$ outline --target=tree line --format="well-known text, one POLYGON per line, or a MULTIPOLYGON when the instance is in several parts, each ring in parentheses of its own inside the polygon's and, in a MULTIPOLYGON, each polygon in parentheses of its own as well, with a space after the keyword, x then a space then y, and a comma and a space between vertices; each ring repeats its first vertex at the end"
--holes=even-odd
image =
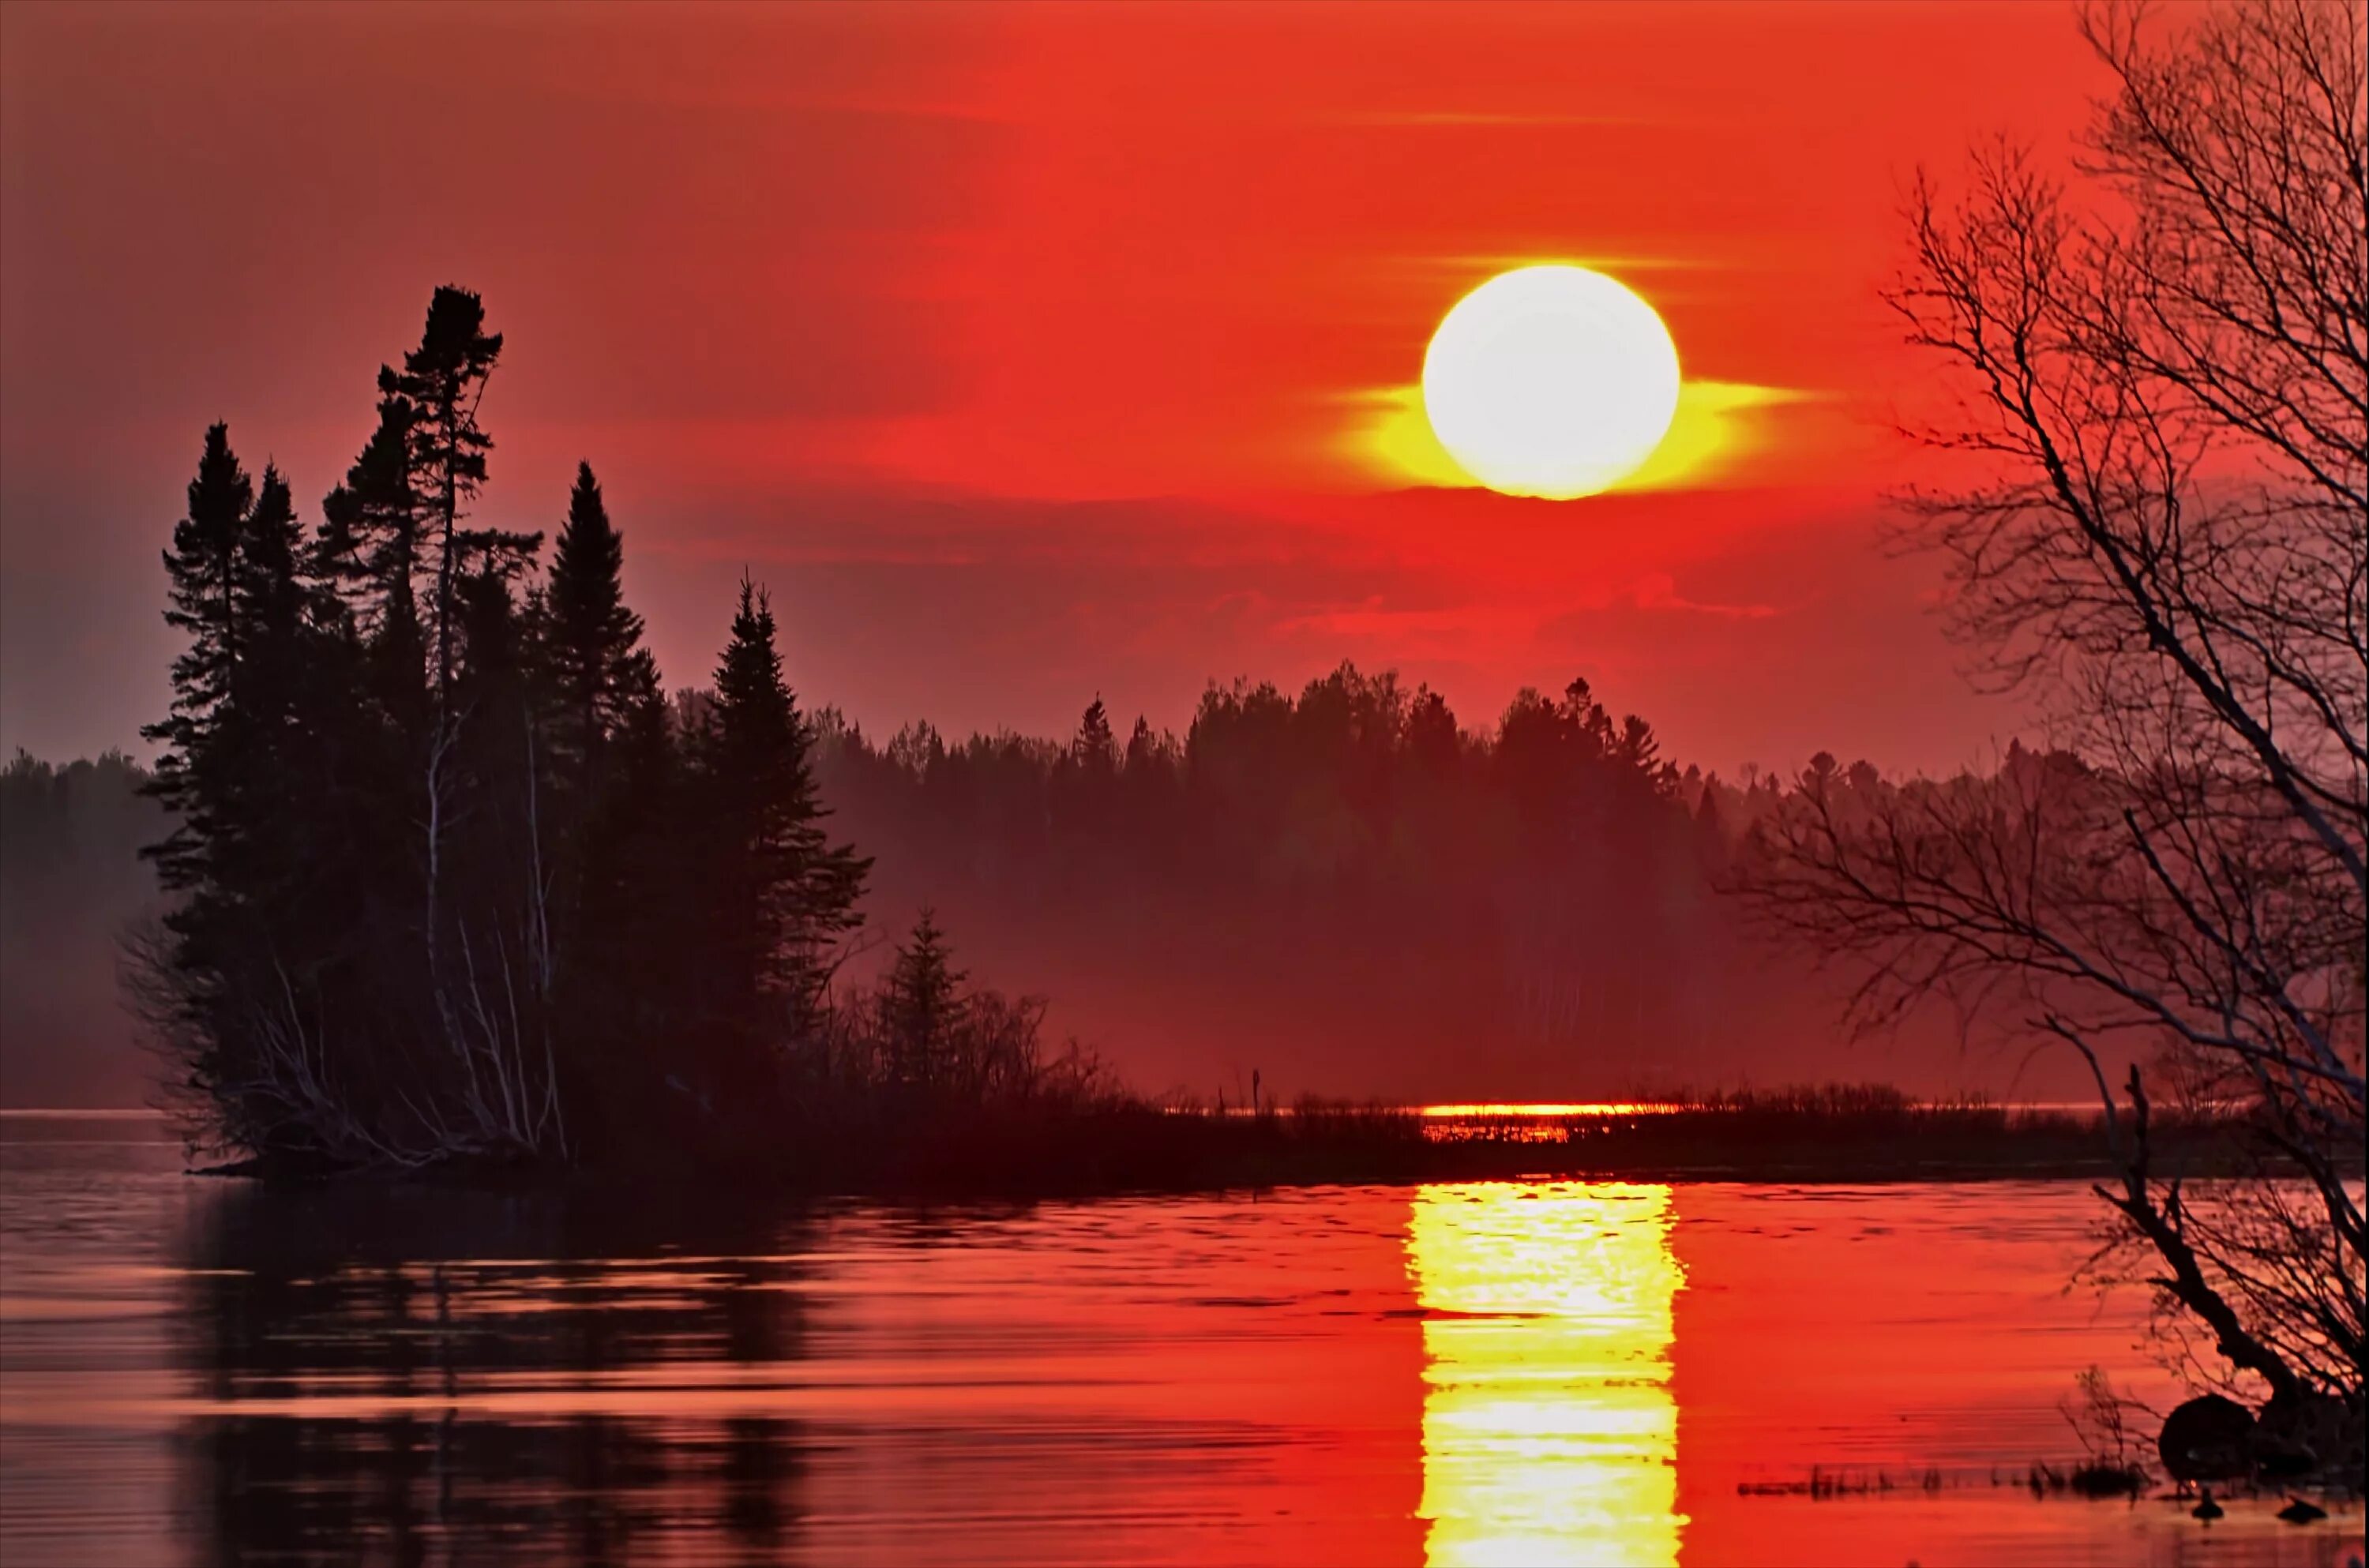
POLYGON ((1525 689, 1490 723, 1468 725, 1438 692, 1345 664, 1292 692, 1244 681, 1207 688, 1182 734, 1115 723, 1099 697, 1059 738, 1001 733, 951 739, 923 722, 878 738, 829 710, 820 715, 819 778, 853 831, 880 855, 879 898, 892 908, 933 901, 1001 964, 1059 976, 1064 1005, 1095 1021, 1124 1017, 1139 1058, 1205 1097, 1258 1064, 1299 1086, 1390 1095, 1552 1094, 1552 1083, 1695 1071, 1734 1062, 1720 1013, 1746 992, 1766 1001, 1777 987, 1749 975, 1734 920, 1711 889, 1748 793, 1667 761, 1648 721, 1614 714, 1583 679, 1551 695, 1525 689))
POLYGON ((151 1080, 117 1001, 117 935, 155 902, 155 880, 137 852, 160 835, 168 818, 141 790, 150 774, 118 750, 57 766, 19 750, 0 771, 0 1106, 123 1106, 142 1103, 151 1080))

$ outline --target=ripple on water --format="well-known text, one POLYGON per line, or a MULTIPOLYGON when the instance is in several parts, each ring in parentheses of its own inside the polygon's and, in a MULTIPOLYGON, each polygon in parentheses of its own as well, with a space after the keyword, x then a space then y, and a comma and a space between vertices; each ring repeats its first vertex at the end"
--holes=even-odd
POLYGON ((26 1141, 0 1129, 0 1562, 125 1563, 345 1557, 359 1540, 383 1558, 923 1562, 1901 1562, 2336 1564, 2359 1542, 2359 1509, 2298 1530, 2244 1498, 2208 1534, 2176 1505, 2035 1501, 2017 1482, 2030 1459, 2066 1457, 2058 1401, 2093 1361, 2151 1401, 2169 1391, 2139 1346, 2143 1304, 2065 1289, 2097 1216, 2081 1183, 1855 1187, 1501 1183, 913 1209, 841 1202, 795 1210, 356 1187, 284 1193, 186 1176, 153 1137, 26 1141), (1841 1496, 1790 1493, 1813 1470, 1846 1479, 1841 1496))

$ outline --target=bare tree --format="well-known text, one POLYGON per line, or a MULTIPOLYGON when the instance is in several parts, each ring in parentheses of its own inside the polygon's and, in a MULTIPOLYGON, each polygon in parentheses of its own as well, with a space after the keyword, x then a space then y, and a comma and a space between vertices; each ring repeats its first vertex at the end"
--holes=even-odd
POLYGON ((2058 738, 2048 756, 2020 753, 1991 776, 1861 790, 1808 777, 1766 830, 1745 889, 1771 919, 1861 967, 1856 1011, 1878 1020, 1935 995, 1995 1010, 2067 1042, 2090 1062, 2123 1173, 2108 1196, 2175 1320, 2203 1332, 2226 1375, 2258 1376, 2278 1412, 2363 1408, 2363 909, 2369 909, 2369 611, 2363 603, 2369 498, 2369 213, 2362 12, 2353 6, 2272 0, 2188 15, 2169 32, 2142 6, 2084 10, 2082 33, 2115 77, 2065 182, 2004 143, 1974 157, 1970 189, 1952 202, 1920 178, 1909 203, 1913 260, 1887 302, 1949 373, 1950 408, 1915 434, 1964 460, 1961 483, 1906 495, 1907 538, 1946 561, 1951 620, 1983 681, 2034 697, 2058 738), (2186 1185, 2149 1163, 2152 1093, 2248 1106, 2264 1154, 2252 1179, 2186 1185), (2157 1052, 2117 1107, 2108 1066, 2131 1036, 2157 1052))

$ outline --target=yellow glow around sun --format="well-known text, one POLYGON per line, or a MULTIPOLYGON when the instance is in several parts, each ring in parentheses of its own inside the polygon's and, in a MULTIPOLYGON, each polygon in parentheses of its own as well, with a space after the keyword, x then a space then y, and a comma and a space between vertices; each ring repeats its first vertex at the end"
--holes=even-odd
POLYGON ((1622 284, 1602 273, 1570 265, 1538 265, 1499 274, 1468 294, 1448 312, 1431 338, 1423 371, 1422 401, 1431 432, 1458 466, 1482 484, 1506 494, 1567 498, 1606 490, 1643 465, 1668 431, 1678 406, 1682 381, 1675 344, 1654 307, 1622 284))

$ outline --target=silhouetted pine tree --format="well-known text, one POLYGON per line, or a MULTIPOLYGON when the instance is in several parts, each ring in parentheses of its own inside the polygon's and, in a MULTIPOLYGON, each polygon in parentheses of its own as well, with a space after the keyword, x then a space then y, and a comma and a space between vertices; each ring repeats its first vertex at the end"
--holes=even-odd
POLYGON ((924 1093, 947 1087, 965 1010, 960 987, 966 973, 953 968, 950 949, 931 909, 924 906, 906 942, 898 947, 884 985, 881 1008, 888 1081, 899 1090, 924 1093))
POLYGON ((223 790, 238 825, 239 858, 223 872, 286 960, 294 956, 288 945, 298 934, 289 924, 292 903, 309 879, 306 811, 313 804, 300 782, 315 773, 309 753, 319 739, 321 716, 311 701, 317 667, 310 588, 299 576, 303 540, 289 487, 275 467, 268 464, 245 525, 235 575, 243 647, 238 664, 234 750, 223 773, 223 790))
POLYGON ((418 604, 422 501, 414 480, 412 441, 419 412, 407 397, 389 393, 378 404, 379 423, 341 484, 326 498, 315 552, 320 572, 351 615, 371 656, 372 693, 405 736, 418 737, 424 727, 426 646, 418 604))
MULTIPOLYGON (((297 821, 297 894, 288 924, 306 934, 311 977, 326 1006, 335 1005, 343 1020, 325 1036, 347 1068, 370 1078, 404 1010, 417 1003, 418 872, 414 856, 420 777, 417 750, 426 717, 421 645, 406 562, 410 511, 402 501, 400 443, 393 447, 395 491, 376 497, 349 484, 329 491, 300 570, 307 621, 292 686, 294 715, 286 767, 292 817, 297 821)), ((353 472, 369 486, 374 458, 367 452, 353 472)), ((386 451, 384 420, 373 447, 386 451)))
POLYGON ((477 404, 502 347, 502 335, 486 333, 483 303, 475 292, 445 285, 433 293, 419 347, 405 355, 402 372, 383 366, 379 375, 382 395, 408 404, 414 414, 406 431, 407 478, 423 503, 435 550, 432 644, 433 689, 441 708, 448 696, 457 659, 455 612, 469 542, 458 526, 487 476, 486 453, 494 444, 477 422, 477 404))
POLYGON ((175 815, 176 826, 165 840, 149 851, 166 890, 192 895, 174 918, 175 929, 187 939, 211 917, 210 878, 223 836, 234 830, 224 814, 223 773, 231 765, 227 730, 235 722, 235 694, 244 630, 239 579, 243 535, 254 497, 253 485, 228 443, 226 423, 208 429, 197 474, 188 488, 188 509, 164 557, 169 586, 168 624, 187 635, 189 644, 172 667, 173 703, 169 717, 143 730, 143 737, 163 746, 149 791, 175 815))
POLYGON ((1139 775, 1160 764, 1161 742, 1145 715, 1139 715, 1133 725, 1123 759, 1123 768, 1129 775, 1139 775))
POLYGON ((520 898, 545 898, 548 878, 543 864, 550 846, 547 764, 537 728, 533 660, 535 630, 503 573, 482 564, 460 583, 457 629, 464 656, 455 671, 452 691, 458 768, 454 775, 456 877, 452 892, 463 909, 500 908, 512 924, 531 924, 527 912, 509 909, 520 898))
POLYGON ((705 957, 687 937, 700 930, 702 847, 682 785, 681 767, 655 662, 647 649, 635 649, 626 659, 618 684, 619 722, 606 744, 601 789, 570 844, 566 873, 572 886, 559 981, 558 1017, 570 1087, 580 1113, 581 1146, 595 1160, 664 1154, 674 1127, 650 1113, 663 1103, 671 1051, 690 1026, 694 993, 691 967, 705 957))
POLYGON ((214 1097, 224 1126, 250 1148, 281 1147, 302 1136, 258 1061, 257 999, 271 995, 271 1025, 301 1036, 314 1013, 308 933, 293 918, 308 883, 300 749, 308 738, 309 589, 300 578, 301 532, 286 482, 269 467, 258 495, 218 424, 209 429, 186 516, 166 557, 172 604, 166 620, 190 638, 173 671, 175 704, 168 720, 143 732, 165 746, 151 792, 176 815, 172 832, 148 852, 177 901, 164 920, 164 946, 148 955, 156 1023, 185 1048, 186 1088, 214 1097))
POLYGON ((1443 697, 1426 688, 1419 691, 1409 708, 1405 722, 1404 749, 1421 769, 1435 775, 1444 774, 1455 766, 1462 750, 1455 716, 1443 697))
POLYGON ((714 703, 700 749, 701 806, 707 842, 700 871, 708 950, 717 968, 708 999, 719 1024, 744 1047, 770 1047, 812 1028, 834 944, 862 921, 855 907, 871 862, 827 837, 809 759, 811 737, 782 673, 774 621, 765 593, 744 579, 729 642, 717 669, 714 703))
POLYGON ((306 780, 317 825, 309 853, 320 886, 345 889, 346 898, 325 898, 318 918, 335 931, 323 951, 349 1016, 338 1036, 363 1058, 399 1055, 427 986, 418 938, 425 915, 418 826, 424 816, 429 715, 425 640, 418 602, 423 509, 412 472, 411 439, 419 413, 408 398, 391 392, 379 397, 372 431, 338 486, 325 495, 308 566, 315 590, 315 773, 306 780))
POLYGON ((308 589, 299 577, 304 546, 290 488, 275 466, 268 464, 254 505, 246 520, 235 575, 247 641, 244 704, 261 745, 277 749, 284 738, 280 733, 298 719, 308 650, 308 589))
POLYGON ((314 584, 316 600, 313 612, 316 623, 359 651, 361 647, 362 617, 371 605, 370 585, 358 528, 359 513, 351 490, 341 484, 324 497, 321 518, 305 549, 304 572, 314 584))
POLYGON ((655 685, 655 670, 638 655, 642 619, 624 604, 622 588, 623 539, 610 521, 598 482, 589 463, 580 463, 566 517, 555 547, 549 584, 547 654, 555 695, 553 754, 569 774, 582 811, 591 809, 608 737, 624 725, 635 704, 655 685))
POLYGON ((1072 749, 1072 754, 1080 767, 1091 776, 1100 778, 1116 773, 1119 758, 1113 729, 1104 704, 1098 693, 1084 711, 1072 749))

